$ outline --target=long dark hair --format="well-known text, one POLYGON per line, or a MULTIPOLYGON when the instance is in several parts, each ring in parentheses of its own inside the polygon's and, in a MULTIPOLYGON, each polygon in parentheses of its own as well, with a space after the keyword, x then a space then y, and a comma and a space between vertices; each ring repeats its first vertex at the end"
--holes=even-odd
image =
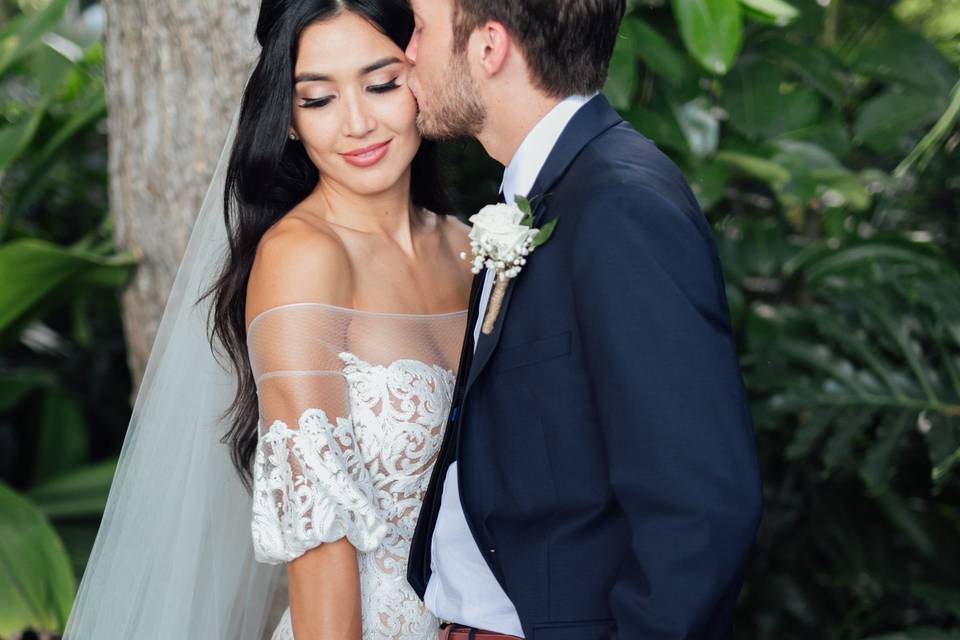
MULTIPOLYGON (((222 441, 230 444, 232 461, 248 491, 252 485, 251 465, 257 445, 258 401, 246 343, 245 307, 247 286, 258 244, 267 229, 314 191, 320 176, 300 142, 288 139, 294 95, 294 74, 300 36, 305 28, 348 11, 363 17, 404 50, 414 30, 413 12, 406 0, 262 0, 255 36, 263 49, 243 93, 236 136, 230 156, 224 194, 224 214, 229 236, 229 251, 217 282, 205 295, 215 297, 211 312, 211 343, 218 339, 230 360, 238 380, 237 393, 225 416, 232 426, 222 441)), ((412 163, 411 196, 414 205, 445 215, 451 211, 439 173, 438 151, 434 143, 424 140, 412 163)))

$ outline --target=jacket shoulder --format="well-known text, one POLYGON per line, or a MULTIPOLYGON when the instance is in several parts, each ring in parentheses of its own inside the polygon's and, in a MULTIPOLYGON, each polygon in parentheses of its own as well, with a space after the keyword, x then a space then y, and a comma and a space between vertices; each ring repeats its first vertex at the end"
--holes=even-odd
POLYGON ((589 142, 573 162, 554 190, 557 200, 581 210, 607 206, 611 202, 644 204, 653 201, 685 214, 689 218, 702 217, 697 201, 680 168, 650 140, 635 130, 627 122, 621 122, 589 142))

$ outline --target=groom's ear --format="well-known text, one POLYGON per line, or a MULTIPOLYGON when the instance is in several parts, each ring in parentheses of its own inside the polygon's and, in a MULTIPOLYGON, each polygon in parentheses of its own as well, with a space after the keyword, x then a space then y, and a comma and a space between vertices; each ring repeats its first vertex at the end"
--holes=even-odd
POLYGON ((497 75, 504 67, 513 44, 509 33, 502 23, 494 21, 488 21, 475 31, 472 39, 479 44, 479 50, 480 65, 489 77, 497 75))

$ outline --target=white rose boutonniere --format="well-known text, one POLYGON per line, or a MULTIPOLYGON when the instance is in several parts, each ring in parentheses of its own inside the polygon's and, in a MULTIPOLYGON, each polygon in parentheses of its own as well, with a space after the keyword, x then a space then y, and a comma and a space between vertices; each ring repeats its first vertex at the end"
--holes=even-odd
MULTIPOLYGON (((478 274, 485 267, 494 271, 496 280, 482 328, 484 335, 491 334, 503 302, 509 281, 519 275, 530 253, 549 239, 557 223, 557 219, 552 220, 540 229, 532 228, 533 218, 532 208, 529 201, 523 196, 517 196, 514 204, 504 203, 487 206, 469 219, 473 226, 470 233, 473 273, 478 274)), ((464 252, 460 258, 468 259, 464 252)))

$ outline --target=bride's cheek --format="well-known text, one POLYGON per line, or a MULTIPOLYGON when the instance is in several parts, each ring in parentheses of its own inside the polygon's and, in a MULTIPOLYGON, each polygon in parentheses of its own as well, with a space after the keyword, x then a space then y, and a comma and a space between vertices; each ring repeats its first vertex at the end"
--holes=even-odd
POLYGON ((417 114, 417 104, 415 98, 408 88, 405 86, 396 92, 398 100, 395 106, 395 112, 405 125, 405 128, 411 126, 415 127, 417 114))

